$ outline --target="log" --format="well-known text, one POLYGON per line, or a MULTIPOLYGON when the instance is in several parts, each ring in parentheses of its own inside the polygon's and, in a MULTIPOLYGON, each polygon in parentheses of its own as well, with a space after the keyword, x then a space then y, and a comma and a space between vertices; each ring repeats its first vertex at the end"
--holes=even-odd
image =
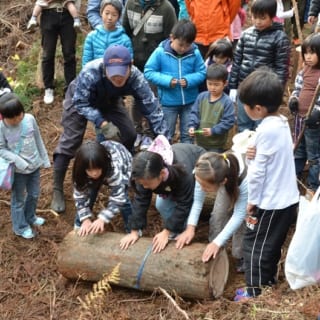
POLYGON ((120 280, 117 285, 128 288, 132 288, 145 291, 154 291, 158 286, 166 290, 175 290, 179 296, 196 299, 206 299, 221 296, 228 278, 229 264, 226 251, 222 249, 217 258, 207 263, 203 263, 200 258, 207 244, 201 243, 193 243, 179 251, 175 248, 174 241, 170 241, 165 250, 160 253, 154 254, 151 249, 152 238, 142 237, 131 247, 127 250, 121 250, 119 246, 120 240, 124 235, 112 232, 107 232, 102 234, 80 237, 72 230, 63 240, 58 250, 57 261, 58 270, 64 277, 74 280, 86 280, 96 282, 102 279, 103 275, 110 274, 115 266, 120 262, 120 280))

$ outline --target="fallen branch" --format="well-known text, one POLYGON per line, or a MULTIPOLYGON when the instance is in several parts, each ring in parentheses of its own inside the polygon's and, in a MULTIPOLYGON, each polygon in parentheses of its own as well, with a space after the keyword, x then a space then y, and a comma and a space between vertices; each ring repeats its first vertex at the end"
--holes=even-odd
POLYGON ((151 297, 140 299, 127 299, 118 301, 118 303, 122 303, 133 302, 143 302, 153 300, 154 298, 152 295, 151 297))
POLYGON ((180 308, 174 299, 170 296, 166 290, 160 287, 158 287, 158 290, 165 295, 177 310, 179 312, 186 318, 184 319, 190 320, 189 316, 188 316, 187 312, 180 308))

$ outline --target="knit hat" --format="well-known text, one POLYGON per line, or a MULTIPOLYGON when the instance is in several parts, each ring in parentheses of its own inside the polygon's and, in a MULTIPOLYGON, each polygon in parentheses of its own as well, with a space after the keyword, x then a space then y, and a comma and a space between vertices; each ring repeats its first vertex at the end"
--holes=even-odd
POLYGON ((167 165, 171 165, 173 162, 173 152, 172 147, 166 137, 162 135, 158 135, 153 141, 151 145, 149 146, 148 151, 149 151, 160 154, 167 165))
POLYGON ((100 15, 102 15, 103 10, 106 5, 111 5, 117 9, 119 13, 119 17, 121 17, 122 11, 122 4, 120 0, 102 0, 100 6, 100 15))
POLYGON ((105 51, 103 60, 106 70, 108 77, 116 76, 126 76, 128 69, 128 68, 131 64, 132 61, 129 49, 121 45, 111 45, 105 51))

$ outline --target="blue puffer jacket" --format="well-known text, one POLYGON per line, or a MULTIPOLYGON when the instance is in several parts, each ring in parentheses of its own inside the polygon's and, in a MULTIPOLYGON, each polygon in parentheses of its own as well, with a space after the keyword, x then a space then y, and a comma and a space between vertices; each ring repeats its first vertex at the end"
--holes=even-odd
POLYGON ((176 52, 170 46, 171 41, 168 39, 163 41, 151 55, 146 63, 144 71, 145 77, 151 82, 157 86, 159 99, 162 105, 167 106, 176 106, 189 104, 194 102, 199 92, 198 87, 205 80, 206 74, 206 70, 204 62, 199 50, 195 44, 193 44, 190 50, 181 56, 178 56, 176 52), (181 79, 185 79, 187 82, 187 86, 183 88, 179 85, 176 85, 173 89, 170 85, 172 78, 181 79))
POLYGON ((103 57, 105 50, 111 45, 115 44, 119 44, 124 46, 128 48, 133 59, 133 50, 131 41, 127 34, 122 26, 117 26, 115 30, 111 31, 106 30, 103 25, 99 25, 96 29, 90 32, 87 36, 84 43, 83 49, 82 62, 83 67, 86 63, 95 59, 103 57))
POLYGON ((243 32, 239 40, 235 51, 233 63, 229 80, 229 89, 237 89, 241 81, 252 72, 262 66, 270 67, 278 76, 284 86, 288 78, 289 72, 290 44, 289 40, 283 29, 282 25, 278 23, 274 23, 271 27, 261 31, 257 30, 254 26, 250 27, 243 32))

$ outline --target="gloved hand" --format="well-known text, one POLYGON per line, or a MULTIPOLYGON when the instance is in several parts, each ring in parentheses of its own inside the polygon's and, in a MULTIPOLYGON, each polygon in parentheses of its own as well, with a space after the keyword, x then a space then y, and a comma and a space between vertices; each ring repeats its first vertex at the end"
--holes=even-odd
POLYGON ((117 126, 115 126, 112 122, 108 122, 108 123, 100 128, 101 132, 104 136, 106 140, 112 140, 116 141, 121 142, 121 136, 120 131, 117 126))
POLYGON ((229 96, 232 101, 233 102, 235 103, 237 99, 237 89, 230 89, 230 91, 229 96))
POLYGON ((299 106, 299 101, 297 97, 294 96, 290 98, 288 104, 289 109, 292 114, 296 114, 298 112, 299 106))

